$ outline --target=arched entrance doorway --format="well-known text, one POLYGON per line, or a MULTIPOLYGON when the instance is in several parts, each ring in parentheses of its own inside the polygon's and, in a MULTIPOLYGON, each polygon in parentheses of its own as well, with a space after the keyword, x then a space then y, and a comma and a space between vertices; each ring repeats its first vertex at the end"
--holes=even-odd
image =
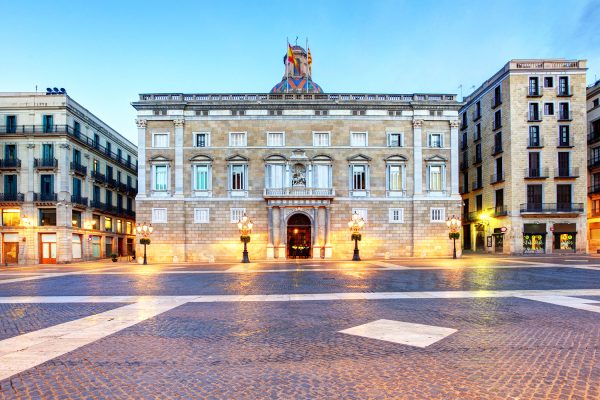
POLYGON ((287 258, 310 258, 311 256, 312 239, 311 230, 311 222, 309 217, 301 213, 295 213, 288 219, 287 228, 287 258))

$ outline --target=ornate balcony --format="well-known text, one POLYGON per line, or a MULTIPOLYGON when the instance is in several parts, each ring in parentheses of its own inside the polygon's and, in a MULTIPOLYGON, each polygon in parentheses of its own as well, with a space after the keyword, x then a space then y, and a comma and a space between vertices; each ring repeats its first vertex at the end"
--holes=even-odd
POLYGON ((86 197, 71 195, 71 204, 72 202, 75 207, 82 207, 84 208, 88 206, 88 198, 86 197))
POLYGON ((582 213, 584 209, 583 203, 522 203, 520 206, 520 210, 521 214, 531 213, 533 214, 546 213, 544 214, 563 213, 582 213))
POLYGON ((21 160, 16 158, 8 158, 6 159, 0 159, 0 170, 17 170, 21 168, 21 160))
POLYGON ((332 188, 320 188, 298 187, 288 187, 284 188, 264 188, 264 198, 297 198, 301 197, 316 198, 333 198, 335 195, 335 190, 332 188))
POLYGON ((87 167, 79 163, 75 162, 71 162, 70 164, 70 168, 73 173, 79 175, 83 176, 87 175, 87 167))
POLYGON ((33 196, 33 201, 36 202, 56 202, 57 200, 57 194, 55 193, 34 193, 33 196))
POLYGON ((0 193, 0 204, 4 205, 8 205, 22 203, 24 202, 24 194, 20 193, 0 193))
POLYGON ((58 162, 56 158, 35 158, 34 161, 34 168, 39 169, 56 169, 58 165, 58 162))

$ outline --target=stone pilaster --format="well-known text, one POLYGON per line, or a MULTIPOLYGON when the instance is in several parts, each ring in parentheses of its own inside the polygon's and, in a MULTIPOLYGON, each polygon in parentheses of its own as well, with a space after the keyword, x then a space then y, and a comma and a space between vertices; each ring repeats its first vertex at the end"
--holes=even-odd
POLYGON ((423 120, 416 119, 412 121, 413 125, 413 151, 414 167, 413 165, 414 173, 414 195, 420 195, 423 193, 422 174, 422 126, 423 120))
POLYGON ((277 251, 277 257, 281 259, 285 259, 286 257, 287 233, 285 217, 285 208, 281 207, 279 209, 279 245, 277 251))
POLYGON ((321 249, 322 237, 320 234, 321 227, 322 225, 319 217, 320 215, 320 207, 313 207, 313 228, 312 259, 321 259, 321 249))
POLYGON ((267 209, 267 223, 268 227, 267 236, 268 234, 267 253, 266 258, 271 259, 275 258, 274 243, 274 235, 273 212, 273 207, 269 206, 267 209))
POLYGON ((184 124, 184 119, 174 119, 175 131, 175 197, 183 197, 183 146, 184 124))
POLYGON ((451 155, 450 159, 451 181, 451 195, 459 195, 459 155, 459 151, 458 130, 459 124, 458 120, 450 121, 450 139, 451 155))
POLYGON ((138 193, 138 197, 146 197, 146 158, 145 154, 146 146, 146 129, 147 121, 139 118, 136 122, 138 129, 138 193))
MULTIPOLYGON (((70 198, 66 198, 70 192, 70 156, 71 146, 66 143, 59 144, 58 165, 58 184, 59 192, 62 196, 62 200, 70 201, 70 198)), ((61 199, 59 195, 59 200, 61 199)))
POLYGON ((331 234, 331 215, 330 208, 329 206, 324 208, 325 212, 325 239, 324 254, 324 258, 332 258, 331 234))

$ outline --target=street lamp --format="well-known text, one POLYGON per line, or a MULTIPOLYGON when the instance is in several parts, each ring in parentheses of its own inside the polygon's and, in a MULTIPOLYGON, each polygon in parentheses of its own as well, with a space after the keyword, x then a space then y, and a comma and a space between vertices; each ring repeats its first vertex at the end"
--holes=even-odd
POLYGON ((149 237, 152 233, 154 228, 153 228, 151 224, 149 224, 149 225, 144 222, 143 224, 137 224, 136 229, 137 233, 143 237, 140 240, 140 245, 141 243, 144 247, 143 265, 147 265, 146 246, 150 244, 151 242, 149 237))
POLYGON ((461 221, 459 216, 458 218, 453 215, 452 218, 448 218, 446 222, 447 225, 450 231, 449 234, 449 238, 454 240, 453 241, 453 259, 456 259, 456 241, 460 236, 460 232, 459 232, 461 225, 461 221))
POLYGON ((244 212, 242 219, 238 221, 238 228, 240 232, 240 241, 244 243, 243 257, 241 263, 250 263, 247 249, 247 243, 250 242, 250 235, 253 225, 253 223, 244 212))
POLYGON ((358 241, 360 241, 362 237, 360 230, 364 225, 365 223, 364 219, 355 211, 352 216, 352 220, 348 222, 348 226, 351 230, 352 234, 351 236, 351 240, 354 240, 355 244, 353 256, 352 261, 360 261, 359 251, 358 246, 358 241))

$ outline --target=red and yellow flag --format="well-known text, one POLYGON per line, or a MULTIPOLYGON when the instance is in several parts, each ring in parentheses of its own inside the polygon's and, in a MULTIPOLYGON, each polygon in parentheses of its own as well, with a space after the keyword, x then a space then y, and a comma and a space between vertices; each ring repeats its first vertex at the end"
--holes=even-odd
POLYGON ((309 70, 311 73, 312 71, 312 58, 309 46, 307 50, 308 56, 307 54, 307 59, 309 70))
POLYGON ((295 68, 298 73, 300 72, 300 70, 298 62, 294 56, 293 53, 291 45, 288 42, 288 53, 287 58, 288 56, 288 62, 293 64, 295 68))

